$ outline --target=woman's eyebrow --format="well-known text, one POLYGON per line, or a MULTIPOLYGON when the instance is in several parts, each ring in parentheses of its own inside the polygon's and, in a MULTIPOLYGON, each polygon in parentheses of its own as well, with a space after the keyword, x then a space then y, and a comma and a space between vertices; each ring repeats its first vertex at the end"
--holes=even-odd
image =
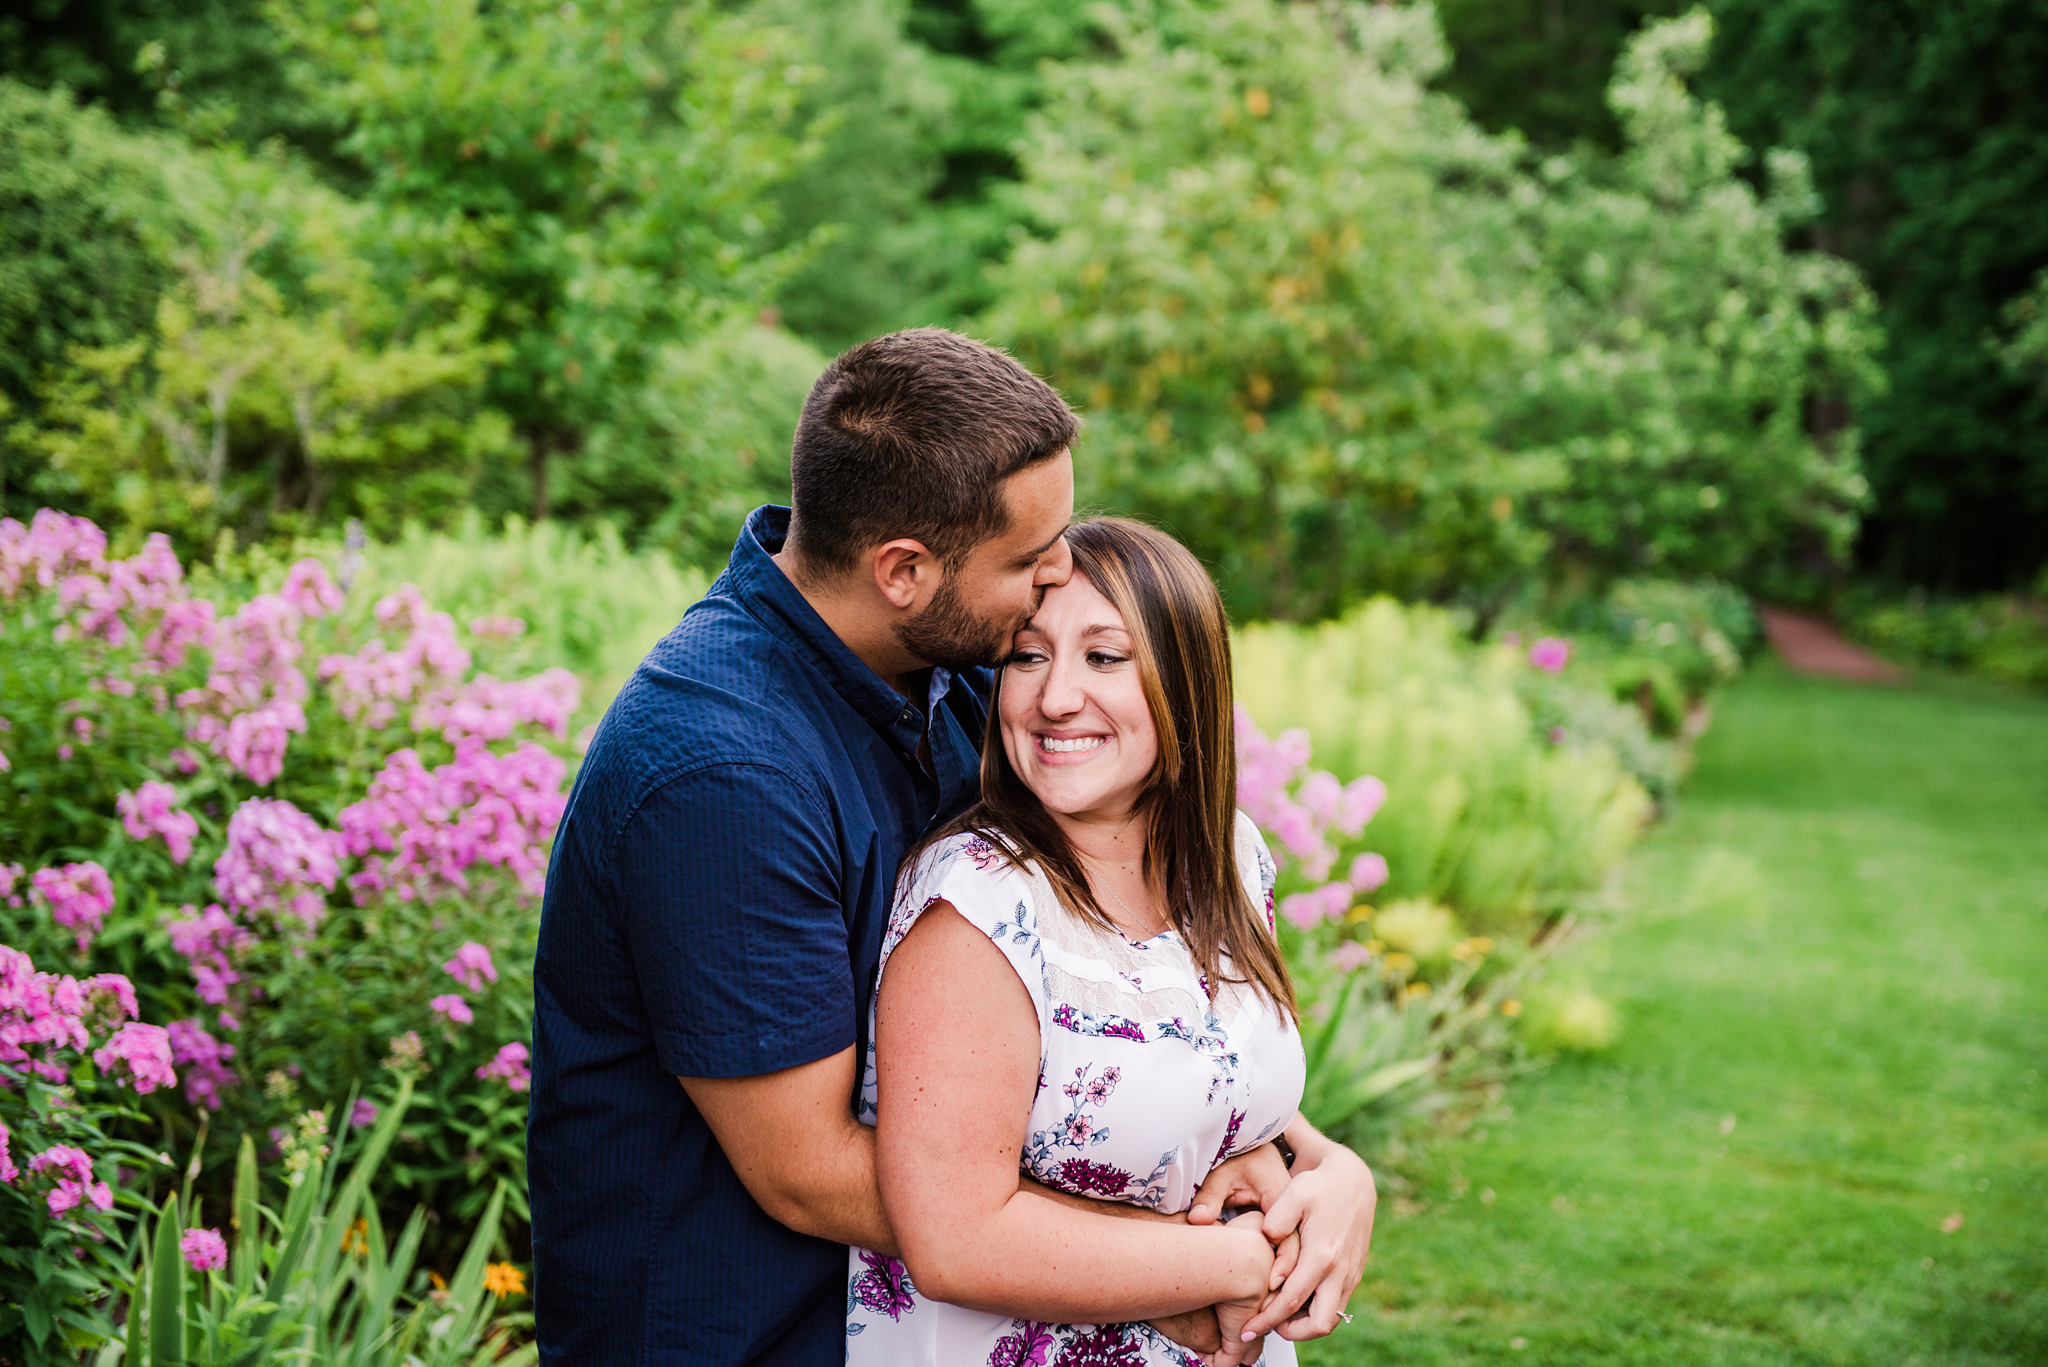
POLYGON ((1089 636, 1107 633, 1115 633, 1128 634, 1127 628, 1121 624, 1103 623, 1098 623, 1086 627, 1081 634, 1084 638, 1089 636))

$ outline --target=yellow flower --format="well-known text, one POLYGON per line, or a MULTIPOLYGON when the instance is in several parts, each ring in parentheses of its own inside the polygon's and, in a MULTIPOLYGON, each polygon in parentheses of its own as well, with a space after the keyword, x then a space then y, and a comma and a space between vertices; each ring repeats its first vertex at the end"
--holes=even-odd
POLYGON ((360 1256, 366 1255, 368 1248, 367 1234, 368 1228, 366 1217, 359 1216, 343 1234, 341 1244, 342 1253, 360 1256))
POLYGON ((1406 985, 1406 995, 1410 1000, 1429 995, 1432 989, 1428 982, 1417 981, 1406 985))
POLYGON ((1386 972, 1391 975, 1404 976, 1412 972, 1417 964, 1413 955, 1398 951, 1385 953, 1381 961, 1386 972))
POLYGON ((1479 936, 1466 939, 1453 948, 1452 956, 1462 962, 1473 963, 1481 959, 1493 951, 1494 943, 1490 937, 1479 936))
POLYGON ((1522 1011, 1522 1004, 1517 999, 1506 999, 1500 1003, 1500 1014, 1511 1018, 1519 1016, 1522 1011))
POLYGON ((1374 913, 1374 907, 1370 904, 1361 903, 1350 910, 1344 918, 1344 924, 1353 924, 1367 921, 1374 913))
POLYGON ((485 1290, 498 1297, 526 1294, 523 1273, 511 1263, 494 1263, 487 1266, 484 1279, 485 1290))

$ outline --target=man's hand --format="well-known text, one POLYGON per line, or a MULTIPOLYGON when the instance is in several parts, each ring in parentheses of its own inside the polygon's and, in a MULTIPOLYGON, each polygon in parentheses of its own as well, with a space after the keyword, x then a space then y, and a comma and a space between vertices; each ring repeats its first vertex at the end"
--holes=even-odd
POLYGON ((1278 1243, 1293 1235, 1299 1237, 1299 1252, 1279 1292, 1240 1331, 1258 1336, 1273 1330, 1292 1342, 1331 1334, 1361 1277, 1369 1250, 1376 1205, 1376 1189, 1370 1169, 1351 1150, 1326 1138, 1298 1118, 1286 1133, 1298 1156, 1293 1180, 1264 1214, 1264 1233, 1278 1243))
POLYGON ((1187 1216, 1188 1224, 1197 1225, 1216 1223, 1225 1208, 1270 1210, 1289 1184, 1290 1174, 1274 1145, 1267 1143, 1245 1153, 1228 1159, 1211 1170, 1198 1189, 1187 1216))

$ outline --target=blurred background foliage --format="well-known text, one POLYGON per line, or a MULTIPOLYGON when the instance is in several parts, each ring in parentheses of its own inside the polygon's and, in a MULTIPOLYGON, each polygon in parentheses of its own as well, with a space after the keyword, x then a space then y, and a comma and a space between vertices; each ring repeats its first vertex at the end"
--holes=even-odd
POLYGON ((891 327, 949 324, 1016 348, 1087 412, 1083 497, 1168 524, 1214 565, 1238 617, 1317 620, 1384 592, 1466 607, 1480 635, 1535 585, 1552 603, 1597 602, 1616 579, 1710 577, 1779 598, 1842 607, 1851 578, 1879 597, 2028 593, 2048 553, 2048 162, 2038 4, 1715 0, 1446 0, 1437 7, 1243 0, 753 0, 746 2, 383 0, 50 0, 0 21, 0 498, 16 517, 49 503, 93 516, 120 536, 160 527, 200 554, 224 528, 246 542, 331 533, 355 517, 376 536, 514 516, 615 528, 625 545, 715 568, 744 509, 786 495, 786 449, 800 395, 832 350, 891 327))

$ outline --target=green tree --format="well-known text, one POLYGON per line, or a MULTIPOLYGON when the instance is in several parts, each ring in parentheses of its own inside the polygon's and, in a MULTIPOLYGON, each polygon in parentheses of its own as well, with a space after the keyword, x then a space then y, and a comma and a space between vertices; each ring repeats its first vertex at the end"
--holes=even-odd
MULTIPOLYGON (((0 78, 0 417, 32 408, 37 384, 75 346, 105 346, 123 342, 150 323, 158 293, 171 275, 165 242, 173 233, 161 165, 177 151, 168 141, 125 136, 102 111, 79 108, 64 91, 40 92, 0 78)), ((34 501, 60 495, 40 479, 41 465, 0 437, 0 513, 26 513, 34 501)))
POLYGON ((1321 616, 1373 590, 1436 598, 1495 588, 1532 562, 1543 541, 1517 513, 1519 501, 1550 478, 1546 459, 1513 455, 1488 440, 1485 396, 1526 364, 1537 338, 1522 300, 1480 278, 1429 171, 1432 150, 1468 129, 1451 105, 1420 90, 1443 56, 1429 12, 1353 6, 1336 13, 1240 0, 1219 6, 1171 6, 1173 45, 1156 29, 1123 28, 1121 61, 1071 63, 1049 76, 1051 97, 1025 148, 1025 203, 1053 236, 1023 243, 1000 277, 1005 294, 988 325, 1029 363, 1071 389, 1089 412, 1081 497, 1159 520, 1210 560, 1237 614, 1321 616))
POLYGON ((247 536, 306 531, 325 516, 363 516, 389 534, 409 515, 441 520, 457 510, 476 481, 475 465, 512 445, 504 423, 480 407, 481 388, 496 350, 476 340, 480 317, 446 282, 423 281, 404 300, 378 286, 365 255, 371 213, 317 183, 280 153, 251 157, 223 151, 184 157, 163 185, 179 192, 178 233, 163 247, 173 274, 147 325, 130 338, 105 346, 75 345, 39 386, 31 420, 17 424, 11 440, 40 461, 38 486, 119 526, 172 532, 187 547, 206 545, 223 526, 247 536))
MULTIPOLYGON (((662 348, 709 333, 727 312, 761 307, 793 253, 769 250, 770 210, 764 196, 805 154, 794 116, 802 89, 813 76, 791 36, 707 0, 676 6, 645 0, 595 0, 583 5, 521 0, 490 4, 389 0, 371 10, 337 0, 286 0, 277 11, 284 31, 308 63, 310 86, 346 132, 339 149, 359 166, 378 220, 389 275, 451 281, 474 297, 481 314, 480 339, 500 352, 485 384, 489 406, 508 417, 528 455, 524 493, 535 514, 607 511, 605 489, 578 477, 576 465, 597 431, 651 430, 636 419, 662 348), (549 467, 566 465, 556 499, 549 467)), ((666 453, 648 446, 634 458, 659 464, 666 453)))
POLYGON ((1563 150, 1581 142, 1618 152, 1624 133, 1605 96, 1617 60, 1631 35, 1650 18, 1675 14, 1684 7, 1681 0, 1439 0, 1436 6, 1454 56, 1436 85, 1459 100, 1484 127, 1497 132, 1515 129, 1546 150, 1563 150))
POLYGON ((1820 252, 1786 250, 1785 239, 1817 209, 1799 153, 1770 155, 1770 194, 1759 197, 1740 173, 1750 154, 1726 129, 1718 106, 1698 99, 1684 82, 1706 59, 1713 24, 1704 8, 1679 19, 1654 22, 1629 42, 1608 94, 1626 139, 1619 156, 1549 157, 1537 167, 1544 193, 1527 196, 1530 235, 1540 257, 1549 345, 1543 363, 1500 396, 1498 439, 1512 447, 1553 451, 1566 471, 1562 482, 1538 495, 1532 516, 1556 537, 1549 575, 1712 574, 1782 595, 1810 594, 1821 577, 1845 565, 1867 495, 1853 427, 1813 435, 1812 418, 1876 388, 1874 306, 1852 266, 1820 252))
POLYGON ((1725 102, 1734 131, 1752 141, 1805 150, 1825 206, 1814 240, 1864 267, 1881 301, 1889 390, 1858 410, 1877 505, 1866 525, 1861 560, 1893 576, 1951 588, 2015 588, 2048 560, 2048 395, 2002 368, 1995 353, 2003 312, 2048 263, 2048 8, 2034 0, 1714 0, 1719 36, 1705 88, 1725 102))

